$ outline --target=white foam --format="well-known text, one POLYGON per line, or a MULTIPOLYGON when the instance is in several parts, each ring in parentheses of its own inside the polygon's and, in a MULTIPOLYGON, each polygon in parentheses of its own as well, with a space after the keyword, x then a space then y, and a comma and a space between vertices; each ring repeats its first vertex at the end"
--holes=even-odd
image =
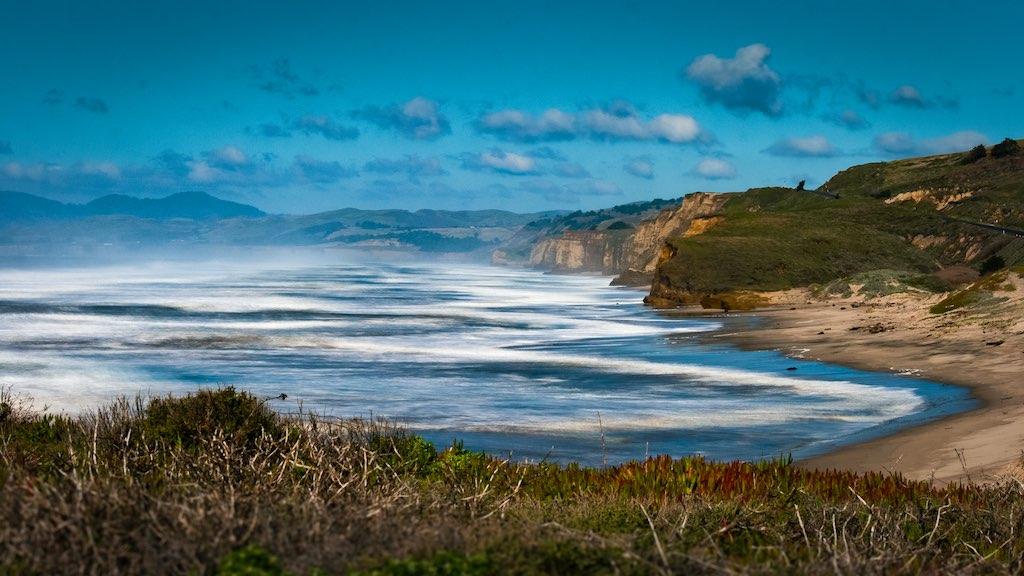
POLYGON ((0 382, 63 409, 95 405, 116 394, 187 389, 191 384, 157 378, 146 366, 172 370, 179 363, 192 362, 213 373, 219 371, 251 379, 253 385, 307 387, 310 395, 336 402, 350 414, 383 409, 391 416, 429 415, 429 422, 410 422, 411 427, 447 425, 465 430, 587 434, 600 428, 610 431, 722 429, 832 421, 842 430, 854 430, 915 412, 924 402, 913 390, 690 363, 616 357, 620 339, 649 338, 653 344, 665 336, 720 329, 721 321, 680 321, 637 310, 638 292, 607 287, 607 278, 542 275, 537 272, 486 267, 410 265, 255 266, 225 263, 163 264, 143 267, 52 271, 0 271, 0 299, 66 305, 160 305, 193 313, 308 312, 311 318, 205 317, 150 315, 143 309, 131 316, 63 312, 0 314, 0 365, 23 367, 0 370, 0 382), (455 367, 455 374, 472 374, 472 365, 497 364, 493 381, 448 376, 442 381, 410 375, 382 381, 366 376, 350 379, 316 367, 321 356, 339 360, 455 367), (174 348, 181 338, 233 338, 254 337, 226 355, 222 349, 174 348), (579 373, 619 374, 622 384, 614 389, 579 388, 579 373), (275 364, 277 351, 309 358, 309 366, 275 364), (55 351, 62 340, 98 340, 102 345, 55 351), (549 368, 542 377, 516 373, 517 366, 549 368), (394 336, 356 337, 367 329, 393 332, 394 336))

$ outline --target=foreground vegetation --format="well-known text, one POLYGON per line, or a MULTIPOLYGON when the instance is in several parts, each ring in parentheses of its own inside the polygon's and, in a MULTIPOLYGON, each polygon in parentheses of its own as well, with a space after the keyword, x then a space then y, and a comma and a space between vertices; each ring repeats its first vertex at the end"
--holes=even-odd
POLYGON ((0 574, 109 573, 305 574, 682 573, 750 572, 871 573, 1020 573, 1024 567, 1024 485, 1011 479, 1000 485, 938 487, 893 475, 808 471, 785 462, 714 463, 698 458, 657 458, 604 469, 508 462, 453 446, 439 452, 425 440, 380 422, 323 420, 308 415, 284 418, 269 410, 265 401, 228 388, 150 402, 121 400, 90 414, 72 418, 40 414, 7 397, 0 404, 0 574))

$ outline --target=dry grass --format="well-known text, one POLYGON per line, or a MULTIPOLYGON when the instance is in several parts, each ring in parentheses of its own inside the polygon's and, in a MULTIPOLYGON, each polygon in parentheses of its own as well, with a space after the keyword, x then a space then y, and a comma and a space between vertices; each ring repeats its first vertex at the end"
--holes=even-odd
POLYGON ((5 398, 9 411, 0 410, 0 574, 182 574, 309 574, 676 573, 1020 573, 1024 568, 1024 484, 1010 479, 1001 485, 937 487, 892 475, 805 471, 783 462, 715 463, 696 458, 674 460, 664 457, 603 469, 505 462, 454 446, 440 452, 421 439, 381 422, 323 420, 309 414, 286 418, 274 416, 259 399, 227 389, 147 404, 140 400, 120 400, 92 414, 71 418, 42 416, 5 398))

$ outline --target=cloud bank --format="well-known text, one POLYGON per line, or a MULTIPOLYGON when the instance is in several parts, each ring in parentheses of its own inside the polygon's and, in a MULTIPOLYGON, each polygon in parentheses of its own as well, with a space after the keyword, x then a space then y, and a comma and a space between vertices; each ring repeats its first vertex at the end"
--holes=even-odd
POLYGON ((838 156, 839 151, 825 136, 809 136, 807 137, 792 137, 778 140, 763 151, 769 155, 787 157, 816 157, 821 158, 838 156))
POLYGON ((980 144, 986 144, 990 142, 986 135, 976 131, 968 131, 955 132, 944 136, 921 139, 917 138, 906 132, 889 132, 880 134, 873 140, 873 146, 877 151, 890 156, 905 156, 937 154, 965 151, 980 144))
POLYGON ((735 178, 737 173, 736 168, 729 162, 725 160, 716 158, 706 158, 697 163, 694 167, 691 173, 702 178, 709 180, 722 180, 735 178))
POLYGON ((476 127, 480 133, 492 135, 502 140, 527 143, 584 139, 614 142, 619 141, 641 141, 683 144, 706 140, 708 136, 693 117, 685 114, 662 114, 649 118, 644 118, 629 103, 617 103, 606 107, 587 109, 572 114, 556 108, 549 109, 538 115, 516 109, 506 109, 486 114, 477 120, 476 127))
POLYGON ((383 129, 396 131, 406 138, 417 140, 434 140, 450 133, 450 124, 447 118, 440 113, 438 104, 434 101, 421 97, 417 97, 403 104, 380 107, 372 106, 353 112, 353 117, 368 121, 383 129))

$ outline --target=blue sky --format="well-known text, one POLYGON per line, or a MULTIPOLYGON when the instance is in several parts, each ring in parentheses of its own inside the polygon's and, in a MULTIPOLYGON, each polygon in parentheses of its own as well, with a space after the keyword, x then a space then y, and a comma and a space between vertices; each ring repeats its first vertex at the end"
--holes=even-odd
POLYGON ((842 167, 881 159, 958 150, 1007 136, 1024 137, 1024 72, 1015 59, 1024 3, 1007 1, 621 2, 66 2, 0 0, 0 189, 37 193, 62 200, 83 201, 108 193, 154 196, 200 189, 276 212, 302 213, 347 206, 421 208, 585 209, 700 190, 728 191, 763 185, 819 184, 842 167))

